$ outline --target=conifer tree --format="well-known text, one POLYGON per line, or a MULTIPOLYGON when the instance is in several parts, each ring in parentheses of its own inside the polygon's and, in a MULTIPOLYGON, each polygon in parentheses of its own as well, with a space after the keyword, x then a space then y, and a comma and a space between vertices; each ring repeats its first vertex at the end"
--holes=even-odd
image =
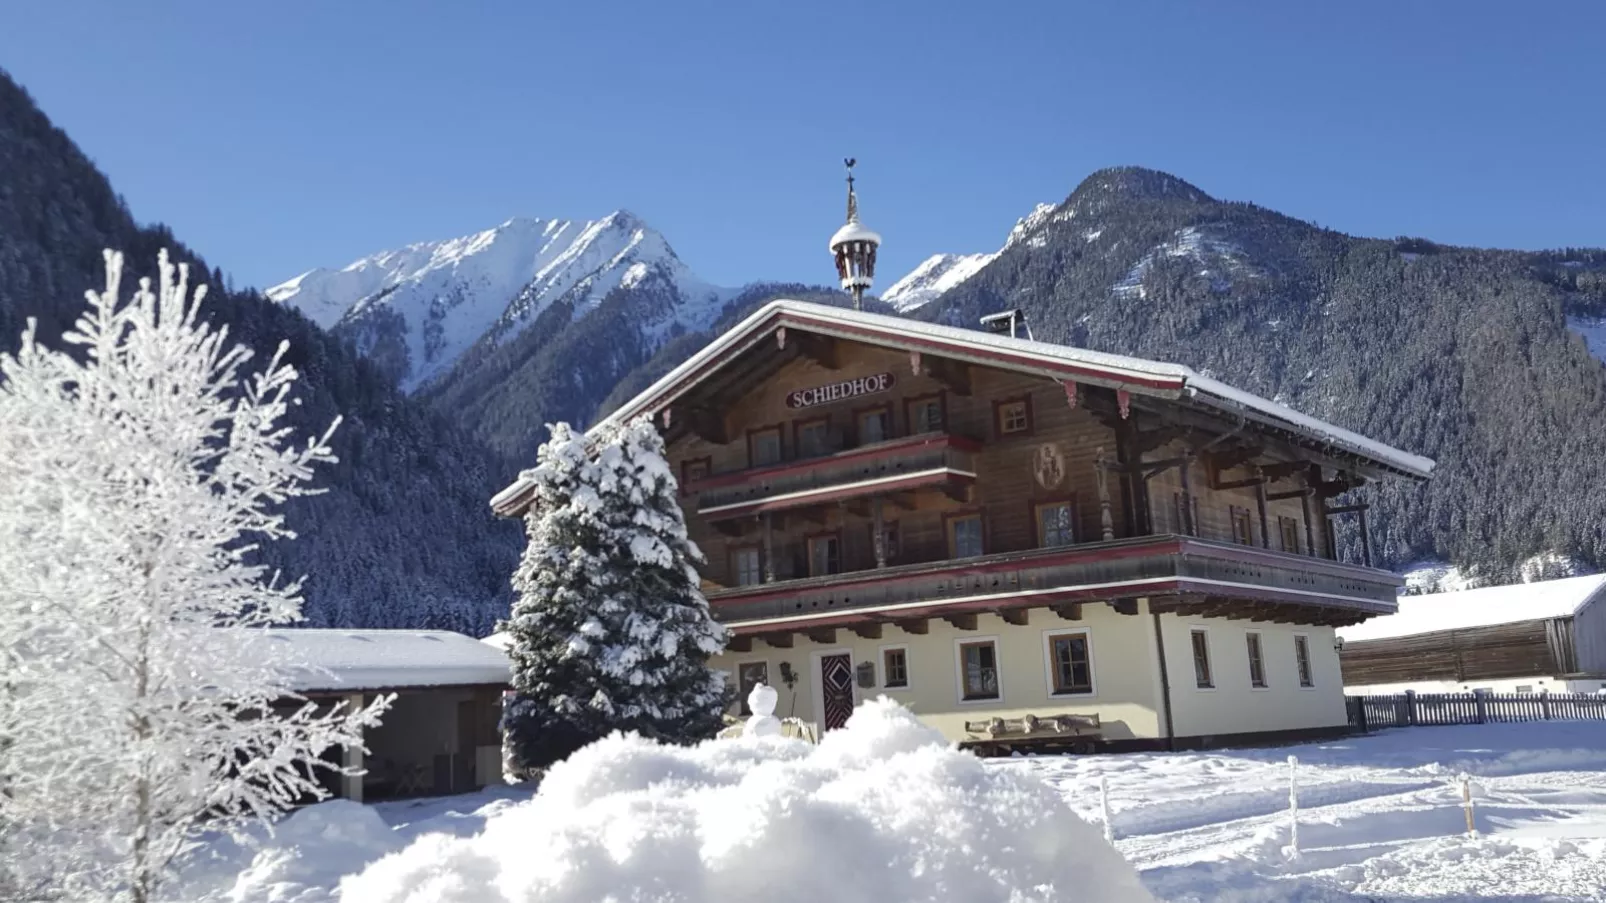
POLYGON ((710 736, 718 729, 725 700, 724 676, 708 668, 707 658, 723 648, 726 632, 713 620, 694 565, 702 556, 689 537, 676 498, 677 484, 664 457, 662 440, 650 421, 643 419, 620 425, 606 425, 596 434, 592 447, 566 424, 555 424, 532 472, 535 496, 526 521, 529 543, 513 581, 518 596, 507 624, 516 698, 504 718, 513 762, 520 769, 542 768, 616 729, 673 741, 690 741, 710 736))

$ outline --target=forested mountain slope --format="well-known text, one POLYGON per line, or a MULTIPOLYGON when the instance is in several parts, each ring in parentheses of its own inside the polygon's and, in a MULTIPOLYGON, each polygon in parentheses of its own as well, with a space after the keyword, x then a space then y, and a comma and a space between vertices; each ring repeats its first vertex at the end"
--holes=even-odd
POLYGON ((1606 314, 1606 252, 1584 250, 1537 253, 1445 247, 1420 239, 1380 240, 1350 237, 1246 203, 1221 202, 1176 177, 1124 167, 1092 174, 1061 204, 978 272, 918 310, 914 315, 970 327, 983 314, 1017 305, 1026 311, 1037 339, 1185 363, 1236 385, 1440 461, 1434 481, 1425 486, 1387 484, 1373 495, 1372 540, 1390 566, 1425 558, 1443 558, 1498 579, 1529 556, 1552 550, 1599 567, 1606 564, 1606 457, 1598 438, 1606 433, 1606 372, 1570 326, 1606 314))
POLYGON ((225 292, 222 272, 211 270, 163 226, 140 227, 104 177, 63 132, 55 128, 22 88, 0 71, 0 348, 14 351, 27 317, 39 318, 42 338, 56 338, 84 308, 84 291, 103 284, 102 248, 123 249, 134 275, 151 271, 163 246, 198 269, 198 280, 212 283, 206 311, 265 359, 282 338, 290 341, 289 361, 303 373, 291 419, 300 433, 319 431, 337 415, 345 418, 332 443, 341 461, 318 472, 327 494, 295 501, 289 514, 300 538, 269 546, 263 554, 289 576, 307 574, 307 614, 314 625, 443 627, 483 633, 507 607, 507 584, 521 540, 518 524, 494 521, 485 502, 510 474, 485 448, 397 390, 391 378, 297 312, 250 292, 225 292))

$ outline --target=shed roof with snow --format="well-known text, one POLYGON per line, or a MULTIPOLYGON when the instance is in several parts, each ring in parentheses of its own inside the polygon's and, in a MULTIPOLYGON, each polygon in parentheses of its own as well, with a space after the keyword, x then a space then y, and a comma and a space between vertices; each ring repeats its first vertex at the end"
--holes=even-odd
POLYGON ((1606 574, 1602 574, 1451 592, 1400 597, 1398 612, 1339 629, 1338 635, 1347 642, 1394 638, 1441 631, 1491 626, 1575 615, 1589 603, 1606 594, 1606 574))
POLYGON ((510 666, 505 651, 467 635, 446 631, 315 629, 286 629, 266 631, 274 642, 281 644, 289 659, 297 663, 291 685, 300 692, 380 690, 458 686, 505 685, 510 678, 510 666))

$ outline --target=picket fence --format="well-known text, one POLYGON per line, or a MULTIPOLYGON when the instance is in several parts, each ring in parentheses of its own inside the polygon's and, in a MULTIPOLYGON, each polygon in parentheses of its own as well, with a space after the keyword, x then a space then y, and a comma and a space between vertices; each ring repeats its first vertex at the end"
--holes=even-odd
POLYGON ((1606 720, 1606 695, 1584 694, 1502 694, 1480 693, 1450 694, 1422 694, 1409 691, 1401 694, 1357 696, 1347 697, 1349 723, 1354 728, 1364 731, 1388 727, 1454 725, 1555 720, 1606 720))

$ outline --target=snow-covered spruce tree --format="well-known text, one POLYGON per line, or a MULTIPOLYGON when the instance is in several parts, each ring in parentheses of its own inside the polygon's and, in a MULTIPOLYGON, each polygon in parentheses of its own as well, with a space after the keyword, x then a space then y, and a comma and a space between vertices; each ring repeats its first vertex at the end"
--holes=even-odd
POLYGON ((526 522, 529 544, 512 581, 518 595, 504 628, 509 634, 516 698, 503 719, 513 760, 521 769, 540 769, 614 730, 634 731, 663 740, 690 741, 709 737, 719 729, 726 691, 722 674, 708 668, 708 657, 724 648, 727 633, 712 617, 694 565, 702 556, 689 537, 676 497, 677 484, 664 457, 662 439, 648 419, 601 428, 590 443, 564 423, 555 424, 531 472, 536 494, 526 522))
POLYGON ((0 646, 7 671, 0 696, 0 829, 13 884, 76 899, 151 901, 158 899, 175 860, 206 830, 234 831, 323 792, 312 764, 331 746, 361 745, 362 728, 376 722, 388 699, 360 711, 316 706, 297 697, 286 680, 297 667, 259 627, 296 621, 300 615, 299 582, 284 583, 253 562, 254 542, 290 537, 278 509, 288 498, 309 494, 313 465, 332 459, 325 435, 296 446, 282 422, 297 373, 277 354, 261 372, 245 373, 250 351, 198 317, 204 286, 188 298, 188 271, 160 256, 157 291, 145 280, 127 305, 118 302, 122 255, 106 252, 107 290, 89 293, 89 310, 64 337, 80 354, 39 346, 31 322, 16 355, 0 355, 0 646))

